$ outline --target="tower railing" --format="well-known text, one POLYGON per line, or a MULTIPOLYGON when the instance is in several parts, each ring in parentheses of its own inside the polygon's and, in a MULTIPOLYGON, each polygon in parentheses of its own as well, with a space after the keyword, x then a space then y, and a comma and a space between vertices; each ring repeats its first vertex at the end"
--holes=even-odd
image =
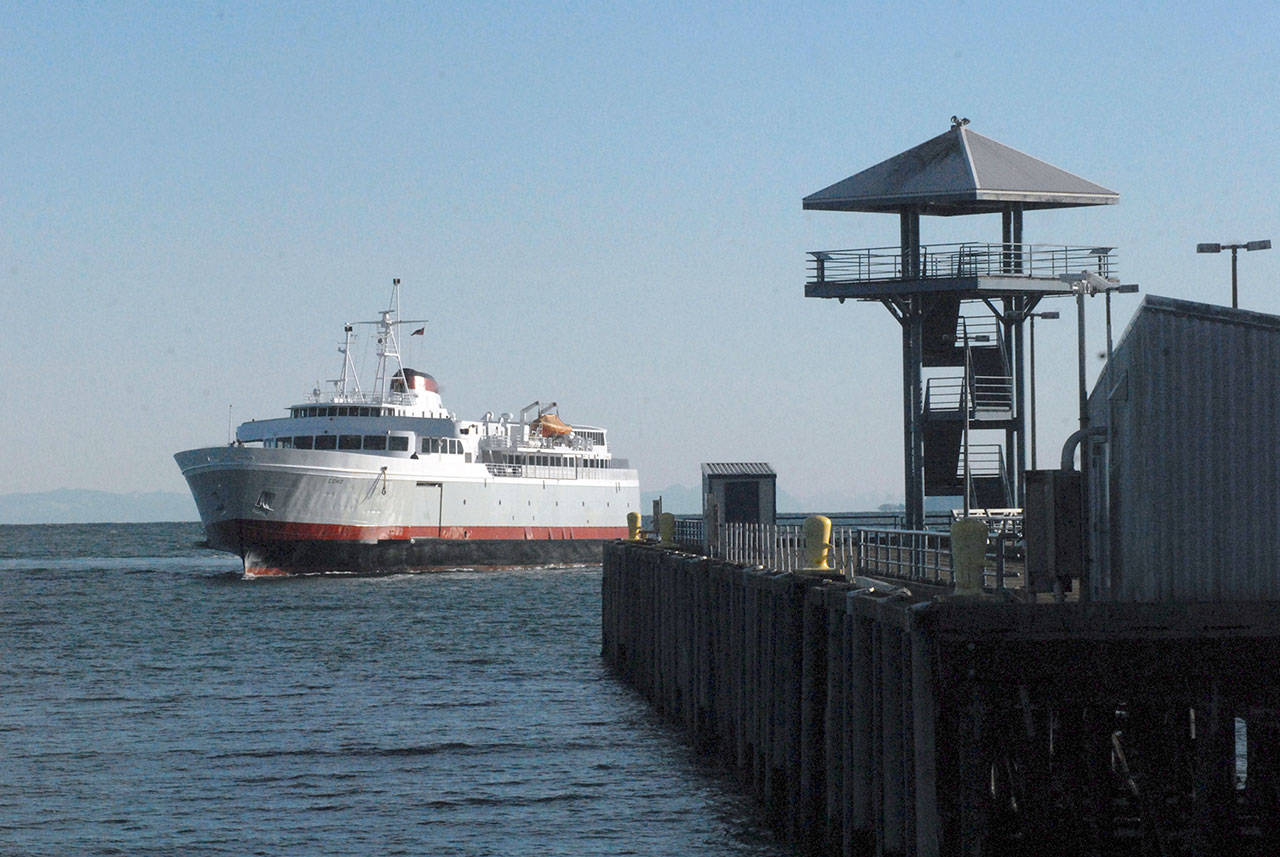
MULTIPOLYGON (((1003 447, 998 444, 971 444, 968 449, 969 469, 972 478, 988 478, 1000 476, 1004 476, 1005 470, 1003 447)), ((957 465, 956 478, 963 478, 965 463, 965 451, 962 447, 957 465)))
MULTIPOLYGON (((970 419, 978 419, 984 416, 990 418, 994 411, 996 416, 1007 416, 1013 406, 1013 377, 1008 375, 994 376, 975 375, 971 380, 968 398, 970 419)), ((964 376, 945 377, 933 377, 926 380, 924 411, 926 415, 933 416, 948 414, 963 415, 963 396, 964 376)))
MULTIPOLYGON (((963 242, 920 246, 920 275, 909 279, 937 279, 980 276, 1022 277, 1036 279, 1056 279, 1059 275, 1091 270, 1106 278, 1113 274, 1117 258, 1112 248, 1060 245, 963 242)), ((901 248, 895 246, 843 250, 809 251, 808 284, 850 284, 883 282, 907 279, 901 248)))

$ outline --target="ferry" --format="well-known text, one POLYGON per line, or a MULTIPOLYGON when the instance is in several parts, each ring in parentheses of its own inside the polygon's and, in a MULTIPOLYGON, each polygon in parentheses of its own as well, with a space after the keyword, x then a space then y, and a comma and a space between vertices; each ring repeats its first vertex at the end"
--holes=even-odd
POLYGON ((460 420, 444 407, 437 382, 430 374, 403 366, 400 345, 405 336, 425 335, 426 321, 400 319, 400 280, 394 279, 390 305, 376 321, 345 324, 342 371, 326 391, 318 388, 281 418, 254 420, 239 425, 228 445, 181 451, 174 456, 193 494, 210 547, 240 555, 247 577, 340 571, 366 573, 453 568, 515 567, 600 562, 603 541, 626 537, 628 513, 640 511, 638 472, 611 454, 605 428, 564 422, 555 403, 531 402, 516 414, 491 412, 474 421, 460 420), (371 389, 361 386, 352 352, 356 325, 372 326, 376 343, 376 372, 371 389))

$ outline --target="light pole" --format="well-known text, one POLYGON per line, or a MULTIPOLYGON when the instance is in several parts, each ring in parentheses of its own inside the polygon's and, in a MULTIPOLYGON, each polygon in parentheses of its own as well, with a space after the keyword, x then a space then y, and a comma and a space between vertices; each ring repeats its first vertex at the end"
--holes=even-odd
POLYGON ((964 377, 962 382, 961 401, 961 406, 963 410, 963 448, 964 462, 963 477, 964 481, 963 514, 965 519, 969 519, 971 507, 970 499, 971 489, 970 448, 969 434, 970 412, 969 387, 971 382, 971 362, 970 341, 967 329, 967 319, 962 315, 960 319, 964 346, 964 377))
MULTIPOLYGON (((1067 470, 1070 460, 1067 456, 1073 440, 1077 438, 1080 457, 1079 484, 1079 502, 1085 516, 1080 530, 1080 572, 1082 599, 1087 598, 1090 575, 1090 522, 1092 518, 1090 510, 1089 459, 1089 421, 1085 366, 1085 295, 1105 294, 1109 297, 1111 291, 1138 292, 1138 284, 1120 284, 1117 279, 1082 270, 1079 274, 1060 274, 1059 279, 1069 284, 1077 303, 1079 409, 1080 428, 1064 447, 1062 469, 1067 470)), ((1110 340, 1110 318, 1108 312, 1107 335, 1110 340)))
MULTIPOLYGON (((1089 428, 1085 360, 1085 318, 1084 297, 1103 293, 1109 298, 1111 292, 1133 293, 1139 290, 1138 284, 1122 284, 1111 278, 1105 278, 1094 272, 1083 271, 1079 274, 1060 274, 1059 279, 1069 284, 1076 297, 1077 307, 1078 355, 1079 422, 1081 432, 1089 428)), ((1110 316, 1108 312, 1107 323, 1107 337, 1109 343, 1111 338, 1110 316)))
POLYGON ((1271 243, 1269 239, 1238 243, 1225 244, 1215 243, 1198 243, 1196 249, 1196 253, 1218 253, 1228 248, 1231 252, 1232 296, 1232 308, 1238 308, 1238 294, 1237 255, 1239 250, 1243 249, 1247 251, 1271 249, 1271 243))
POLYGON ((1035 350, 1034 330, 1036 318, 1050 320, 1059 318, 1059 313, 1056 311, 1030 312, 1027 316, 1030 320, 1030 415, 1031 469, 1036 470, 1036 391, 1035 350))

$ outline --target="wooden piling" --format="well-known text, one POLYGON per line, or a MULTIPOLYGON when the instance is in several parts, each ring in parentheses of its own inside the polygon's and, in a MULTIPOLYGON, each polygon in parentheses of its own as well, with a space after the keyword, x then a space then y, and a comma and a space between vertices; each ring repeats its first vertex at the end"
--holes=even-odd
POLYGON ((601 597, 602 654, 610 667, 701 747, 735 769, 771 824, 811 855, 935 857, 1012 854, 1272 854, 1280 835, 1280 688, 1280 620, 1273 605, 1024 604, 890 597, 843 583, 735 565, 637 543, 606 545, 601 597), (1235 781, 1235 717, 1247 723, 1249 775, 1242 790, 1235 781))

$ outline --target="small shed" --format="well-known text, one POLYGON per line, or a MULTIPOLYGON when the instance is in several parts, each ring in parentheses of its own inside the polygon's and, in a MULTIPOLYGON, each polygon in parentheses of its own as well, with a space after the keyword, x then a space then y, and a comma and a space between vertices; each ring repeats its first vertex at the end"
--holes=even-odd
POLYGON ((1093 600, 1146 602, 1280 600, 1280 316, 1149 295, 1143 301, 1088 399, 1090 422, 1099 432, 1085 444, 1090 593, 1093 600))
POLYGON ((708 533, 714 532, 716 526, 721 523, 776 524, 776 473, 769 464, 754 462, 739 463, 705 463, 701 464, 704 525, 708 533))

